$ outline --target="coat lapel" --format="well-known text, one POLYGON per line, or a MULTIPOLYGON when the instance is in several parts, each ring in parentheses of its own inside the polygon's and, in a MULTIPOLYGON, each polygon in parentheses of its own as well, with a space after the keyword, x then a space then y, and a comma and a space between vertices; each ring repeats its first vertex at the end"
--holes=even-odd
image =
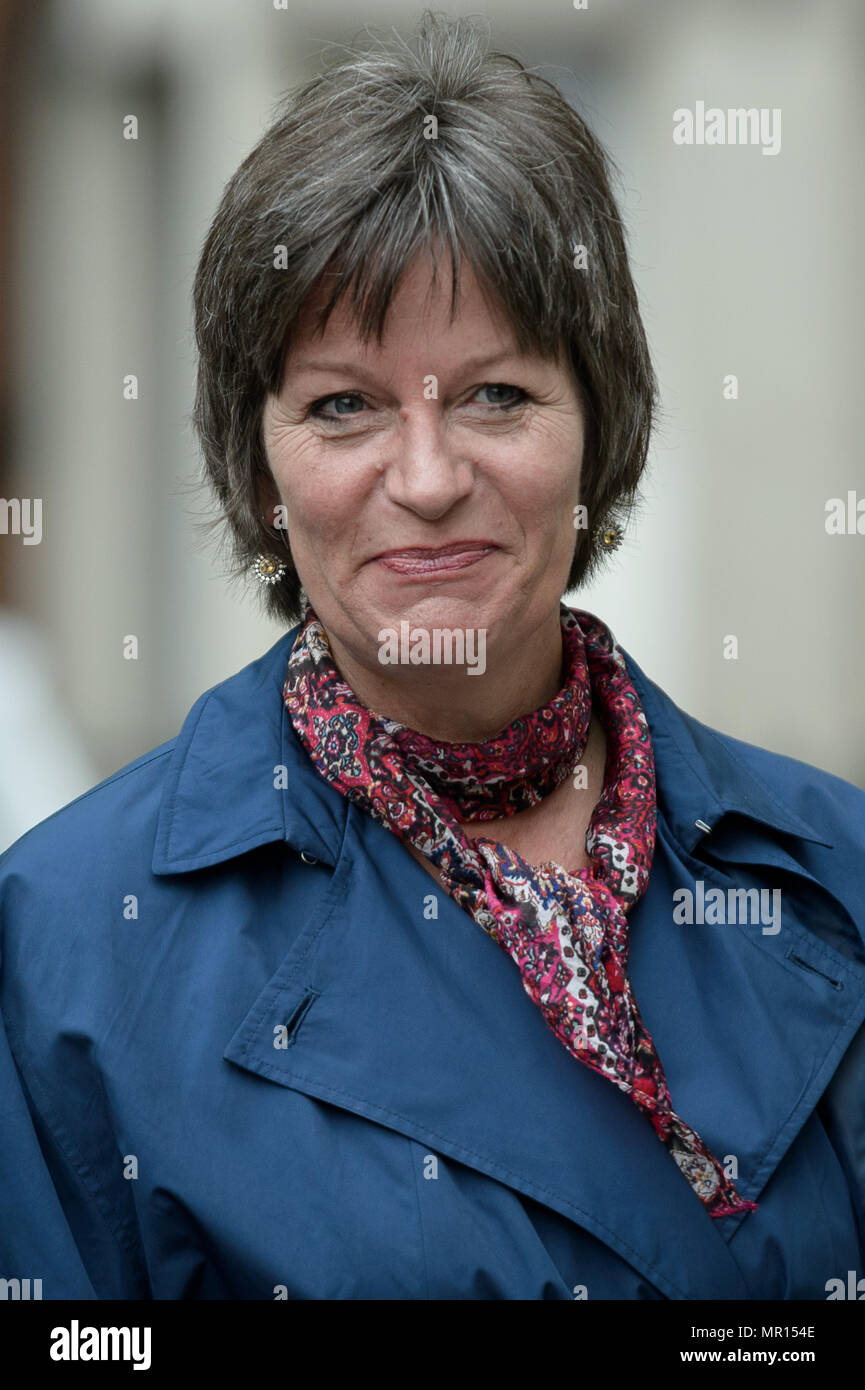
MULTIPOLYGON (((796 891, 791 858, 782 890, 779 922, 738 920, 735 913, 719 924, 674 922, 671 908, 676 890, 719 889, 727 902, 730 890, 758 888, 767 882, 767 875, 750 872, 746 858, 728 863, 723 870, 690 857, 675 840, 663 818, 648 892, 632 913, 630 974, 642 1012, 663 1061, 675 1109, 696 1128, 718 1158, 736 1160, 736 1188, 742 1196, 756 1201, 817 1103, 865 1017, 865 968, 816 939, 808 928, 796 891)), ((825 920, 839 921, 843 909, 826 893, 818 900, 825 920)), ((760 1218, 748 1214, 716 1223, 728 1241, 744 1221, 760 1218)))
POLYGON ((444 894, 390 833, 351 807, 327 903, 249 1011, 224 1052, 229 1062, 380 1123, 549 1206, 605 1242, 669 1298, 748 1298, 749 1291, 720 1233, 641 1114, 612 1084, 579 1064, 558 1042, 524 992, 518 971, 504 951, 444 894), (287 1023, 293 1039, 288 1047, 273 1048, 274 1031, 287 1023), (436 903, 438 918, 423 914, 436 903))

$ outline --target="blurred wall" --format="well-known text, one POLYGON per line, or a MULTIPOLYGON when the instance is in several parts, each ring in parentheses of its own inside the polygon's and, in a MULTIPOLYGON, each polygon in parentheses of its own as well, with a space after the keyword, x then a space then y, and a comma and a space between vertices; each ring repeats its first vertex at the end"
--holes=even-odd
MULTIPOLYGON (((652 0, 591 0, 587 10, 541 0, 530 8, 498 0, 449 10, 489 15, 494 41, 556 81, 593 127, 623 172, 619 191, 663 402, 641 513, 603 579, 573 598, 606 619, 624 645, 677 702, 710 724, 865 784, 863 595, 865 536, 825 534, 826 499, 865 489, 857 410, 863 287, 859 261, 863 190, 858 134, 863 129, 865 10, 857 0, 652 0), (673 110, 707 106, 782 108, 782 149, 773 157, 752 146, 678 146, 672 141, 673 110), (723 399, 728 373, 739 378, 738 400, 723 399), (738 638, 738 660, 724 659, 724 640, 738 638)), ((266 649, 280 633, 241 592, 229 590, 193 523, 205 506, 190 490, 199 462, 188 421, 194 383, 189 294, 199 249, 225 180, 262 133, 282 92, 312 72, 323 43, 348 41, 365 23, 393 25, 409 35, 423 5, 322 3, 278 11, 269 0, 123 0, 47 0, 27 8, 27 38, 11 126, 11 361, 15 492, 44 499, 41 545, 0 536, 11 566, 5 600, 43 632, 59 675, 61 700, 99 777, 174 734, 196 695, 266 649), (124 400, 123 377, 137 375, 139 399, 124 400), (124 117, 138 118, 138 139, 123 139, 124 117), (139 659, 124 660, 123 641, 138 637, 139 659)))

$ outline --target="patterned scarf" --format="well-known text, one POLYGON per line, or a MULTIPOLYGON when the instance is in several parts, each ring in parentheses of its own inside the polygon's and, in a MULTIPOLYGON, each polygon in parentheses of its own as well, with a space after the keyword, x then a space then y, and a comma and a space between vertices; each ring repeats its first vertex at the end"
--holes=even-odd
POLYGON ((621 1089, 644 1113, 712 1218, 756 1209, 756 1204, 742 1199, 699 1135, 674 1112, 659 1056, 641 1018, 626 971, 629 947, 628 912, 646 888, 655 845, 656 805, 654 762, 648 726, 621 652, 606 624, 588 612, 560 606, 565 684, 548 704, 518 718, 496 737, 482 743, 441 743, 363 706, 337 671, 323 626, 304 597, 303 623, 291 653, 282 695, 297 734, 321 776, 405 842, 411 843, 438 868, 448 894, 516 961, 527 993, 557 1037, 576 1059, 621 1089), (587 743, 594 699, 608 736, 605 782, 585 839, 592 866, 571 872, 551 861, 531 865, 505 845, 487 837, 467 838, 458 824, 507 817, 538 803, 578 767, 587 743))

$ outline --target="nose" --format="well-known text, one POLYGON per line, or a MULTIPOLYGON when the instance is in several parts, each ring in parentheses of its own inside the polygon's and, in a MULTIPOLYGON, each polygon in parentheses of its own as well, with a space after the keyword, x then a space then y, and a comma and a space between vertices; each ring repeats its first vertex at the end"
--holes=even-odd
POLYGON ((385 488, 389 499, 430 521, 443 517, 459 500, 471 493, 474 483, 472 465, 457 452, 449 439, 435 402, 426 402, 421 406, 399 408, 400 428, 394 448, 395 452, 385 472, 385 488))

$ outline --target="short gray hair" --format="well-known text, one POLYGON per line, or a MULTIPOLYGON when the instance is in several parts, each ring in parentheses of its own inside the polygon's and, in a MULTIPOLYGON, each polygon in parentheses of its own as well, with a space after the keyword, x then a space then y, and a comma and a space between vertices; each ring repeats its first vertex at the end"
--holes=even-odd
POLYGON ((604 530, 625 522, 636 503, 657 403, 657 387, 628 261, 623 224, 610 185, 613 161, 556 87, 513 56, 490 50, 485 22, 423 11, 412 48, 396 34, 367 39, 284 98, 269 129, 229 180, 203 245, 193 289, 198 375, 192 419, 204 456, 204 477, 215 492, 236 575, 246 572, 257 553, 282 551, 288 570, 278 583, 260 586, 268 613, 293 625, 299 615, 300 585, 284 532, 267 525, 259 510, 260 488, 272 479, 260 432, 265 397, 280 390, 284 359, 302 312, 328 270, 334 289, 320 317, 321 327, 346 292, 362 339, 381 338, 392 298, 415 255, 441 241, 449 250, 453 275, 451 313, 456 312, 461 254, 508 318, 520 349, 551 357, 567 351, 581 389, 587 418, 580 500, 587 508, 588 528, 575 530, 575 550, 567 587, 572 590, 593 573, 605 551, 604 530), (437 120, 437 139, 426 138, 430 115, 437 120), (585 268, 577 268, 576 247, 585 247, 585 268))

